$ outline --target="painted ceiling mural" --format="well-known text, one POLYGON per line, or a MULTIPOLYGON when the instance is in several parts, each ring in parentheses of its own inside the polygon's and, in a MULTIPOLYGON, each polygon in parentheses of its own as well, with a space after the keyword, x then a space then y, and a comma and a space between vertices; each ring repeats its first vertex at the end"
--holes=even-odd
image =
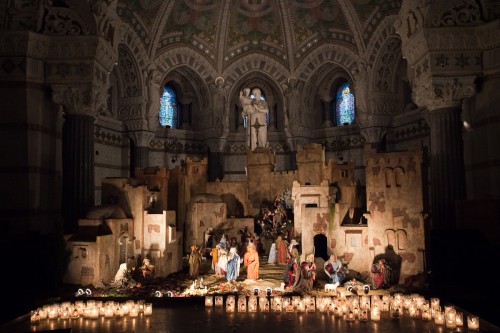
POLYGON ((214 64, 222 58, 222 66, 227 66, 234 61, 250 53, 262 53, 272 57, 288 68, 291 61, 299 62, 308 54, 325 43, 336 43, 349 48, 356 53, 362 53, 367 42, 376 30, 378 25, 387 14, 396 14, 401 6, 401 0, 202 0, 177 0, 173 1, 151 0, 119 0, 119 14, 142 39, 144 44, 149 45, 158 53, 165 49, 185 44, 200 50, 204 56, 214 64), (153 34, 153 29, 162 29, 160 34, 153 34))

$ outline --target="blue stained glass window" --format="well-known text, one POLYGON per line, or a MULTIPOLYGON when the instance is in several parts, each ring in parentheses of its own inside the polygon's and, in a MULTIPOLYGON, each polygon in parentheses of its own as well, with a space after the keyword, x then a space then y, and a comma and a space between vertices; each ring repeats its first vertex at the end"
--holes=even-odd
POLYGON ((176 94, 173 88, 169 86, 165 86, 163 91, 163 95, 160 99, 159 121, 162 127, 169 126, 172 128, 177 128, 177 101, 176 94))
POLYGON ((345 82, 340 85, 337 91, 336 98, 335 110, 336 122, 337 125, 350 124, 352 123, 355 117, 355 102, 354 96, 351 92, 349 83, 345 82))

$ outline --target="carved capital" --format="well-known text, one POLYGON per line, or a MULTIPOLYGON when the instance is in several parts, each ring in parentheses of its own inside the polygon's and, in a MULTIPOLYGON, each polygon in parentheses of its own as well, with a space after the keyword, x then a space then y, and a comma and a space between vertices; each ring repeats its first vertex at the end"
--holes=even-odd
POLYGON ((471 76, 467 77, 432 77, 431 82, 419 86, 413 89, 413 100, 418 106, 425 107, 429 110, 451 107, 460 107, 464 98, 468 98, 472 96, 476 93, 475 76, 471 76))
MULTIPOLYGON (((136 146, 141 147, 150 147, 150 142, 154 139, 155 135, 153 132, 141 130, 135 130, 131 132, 129 132, 129 136, 134 142, 136 146)), ((130 121, 126 123, 130 131, 129 124, 133 127, 143 125, 138 122, 130 121)))
MULTIPOLYGON (((96 115, 96 96, 98 92, 93 91, 92 87, 88 85, 79 86, 57 85, 52 85, 52 97, 54 102, 64 107, 66 113, 84 115, 95 117, 96 115)), ((98 98, 101 102, 103 97, 98 98)))
POLYGON ((387 133, 387 127, 369 127, 365 128, 359 129, 362 136, 366 139, 366 142, 371 144, 378 143, 382 140, 383 136, 387 133))

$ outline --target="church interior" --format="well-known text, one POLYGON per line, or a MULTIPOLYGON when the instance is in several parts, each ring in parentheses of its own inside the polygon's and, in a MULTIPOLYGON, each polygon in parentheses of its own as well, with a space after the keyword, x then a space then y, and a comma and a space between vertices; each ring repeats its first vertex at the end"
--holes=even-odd
POLYGON ((1 280, 5 295, 2 302, 11 309, 1 316, 4 323, 25 314, 40 299, 54 297, 62 285, 95 285, 112 282, 121 264, 137 268, 148 257, 160 278, 181 272, 193 245, 204 250, 215 229, 238 240, 244 227, 256 234, 263 211, 275 209, 280 200, 291 224, 285 237, 299 241, 303 260, 308 253, 324 260, 334 254, 363 276, 368 276, 371 265, 389 250, 400 259, 394 286, 425 276, 429 291, 500 324, 487 300, 500 298, 494 256, 500 252, 500 131, 500 0, 225 0, 0 0, 0 93, 4 102, 0 119, 0 180, 3 188, 0 203, 0 247, 5 257, 1 280))

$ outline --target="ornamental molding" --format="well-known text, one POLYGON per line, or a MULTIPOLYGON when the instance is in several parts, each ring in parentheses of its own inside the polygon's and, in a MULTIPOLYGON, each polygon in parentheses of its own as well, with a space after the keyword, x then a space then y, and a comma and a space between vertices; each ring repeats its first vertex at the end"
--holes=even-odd
POLYGON ((109 73, 117 62, 118 54, 107 41, 100 37, 94 36, 79 36, 73 37, 61 36, 63 37, 56 36, 54 37, 50 37, 50 48, 47 57, 49 61, 66 60, 66 61, 91 60, 100 64, 105 71, 109 73))
POLYGON ((370 144, 378 143, 382 140, 383 136, 387 133, 387 126, 383 126, 385 127, 373 127, 361 128, 360 131, 361 135, 365 138, 367 144, 368 143, 372 143, 370 144))
POLYGON ((414 88, 412 96, 414 101, 418 106, 425 107, 429 110, 432 110, 449 107, 460 107, 464 98, 472 97, 476 93, 475 76, 470 76, 466 77, 431 77, 430 82, 414 88))
POLYGON ((453 27, 451 26, 460 27, 482 24, 481 15, 481 9, 477 1, 473 0, 442 0, 438 1, 432 1, 425 22, 426 26, 435 27, 453 27))
POLYGON ((43 59, 48 55, 50 47, 50 38, 30 31, 3 31, 0 35, 0 55, 3 57, 28 57, 36 59, 43 59))
POLYGON ((118 112, 118 118, 123 121, 131 120, 136 119, 142 119, 143 115, 145 111, 145 106, 144 99, 141 95, 141 97, 130 98, 126 99, 120 99, 119 103, 118 112))

